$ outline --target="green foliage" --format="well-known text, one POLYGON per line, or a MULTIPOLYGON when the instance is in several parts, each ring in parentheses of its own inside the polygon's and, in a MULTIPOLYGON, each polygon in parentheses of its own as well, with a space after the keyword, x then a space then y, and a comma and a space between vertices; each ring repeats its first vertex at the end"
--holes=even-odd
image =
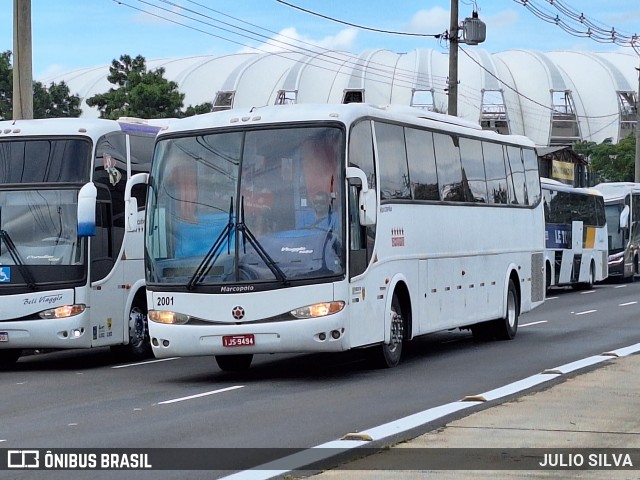
POLYGON ((180 116, 184 117, 189 117, 195 115, 212 112, 213 106, 213 102, 205 102, 205 103, 194 106, 196 107, 191 106, 191 105, 187 107, 186 111, 180 116))
POLYGON ((71 95, 68 87, 64 81, 57 84, 53 81, 48 88, 43 86, 41 82, 34 82, 34 91, 33 104, 34 118, 79 117, 81 113, 80 104, 80 98, 76 95, 71 95))
POLYGON ((598 182, 634 181, 635 161, 635 136, 632 134, 620 140, 617 144, 613 144, 611 138, 605 139, 600 145, 593 142, 580 142, 574 145, 574 150, 578 153, 590 158, 591 162, 590 170, 598 182))
POLYGON ((119 60, 113 60, 109 70, 108 81, 118 88, 110 88, 108 92, 94 95, 86 100, 87 104, 98 108, 101 118, 116 119, 123 116, 131 116, 149 119, 160 118, 181 118, 211 111, 212 103, 205 103, 194 107, 190 106, 183 112, 182 108, 185 95, 179 92, 177 84, 164 78, 165 68, 159 68, 151 71, 147 70, 145 58, 139 55, 134 58, 126 54, 121 56, 119 60))
MULTIPOLYGON (((53 81, 47 89, 41 82, 33 82, 33 114, 34 118, 70 117, 79 117, 81 113, 79 96, 75 95, 71 95, 68 86, 63 82, 57 84, 53 81)), ((6 51, 0 54, 0 119, 13 119, 13 113, 12 104, 13 98, 13 69, 11 63, 11 51, 6 51)))
POLYGON ((13 77, 11 62, 11 51, 5 51, 0 54, 0 119, 12 119, 13 114, 12 109, 13 77))

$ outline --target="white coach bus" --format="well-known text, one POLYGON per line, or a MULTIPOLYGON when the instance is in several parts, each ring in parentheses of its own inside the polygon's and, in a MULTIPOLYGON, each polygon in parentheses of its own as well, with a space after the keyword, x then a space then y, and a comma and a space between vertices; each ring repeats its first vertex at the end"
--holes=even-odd
POLYGON ((633 282, 636 275, 640 274, 640 183, 623 182, 599 183, 594 188, 601 192, 604 197, 608 236, 608 271, 610 277, 633 282))
POLYGON ((25 349, 62 349, 115 346, 135 356, 150 355, 144 284, 144 202, 154 143, 159 127, 132 119, 119 121, 91 119, 45 119, 0 122, 0 363, 10 364, 16 361, 25 349))
POLYGON ((608 266, 607 229, 604 200, 602 193, 592 188, 575 188, 550 179, 541 178, 546 228, 545 235, 546 246, 545 255, 547 287, 570 285, 576 288, 590 288, 596 282, 606 279, 608 275, 608 266))
POLYGON ((533 143, 524 137, 499 135, 462 120, 407 107, 377 107, 361 104, 341 105, 294 105, 211 113, 177 121, 158 135, 149 186, 146 231, 146 273, 151 342, 156 357, 214 355, 221 370, 248 369, 254 354, 288 352, 336 352, 367 346, 378 364, 391 367, 399 362, 404 342, 428 333, 451 328, 470 328, 477 336, 510 339, 517 333, 518 316, 544 301, 544 220, 537 161, 533 143))

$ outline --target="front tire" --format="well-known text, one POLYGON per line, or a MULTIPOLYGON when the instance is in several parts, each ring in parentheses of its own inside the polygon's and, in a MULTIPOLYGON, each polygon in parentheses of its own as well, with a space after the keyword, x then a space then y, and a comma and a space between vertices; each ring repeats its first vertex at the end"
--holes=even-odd
POLYGON ((133 304, 128 316, 129 338, 129 343, 126 345, 121 345, 112 347, 112 351, 117 355, 121 355, 129 359, 138 360, 149 358, 153 356, 148 327, 148 320, 146 308, 142 307, 137 304, 133 304))
POLYGON ((404 337, 404 318, 401 305, 398 297, 395 293, 392 299, 390 314, 391 316, 390 329, 390 343, 383 343, 377 347, 373 347, 372 354, 372 362, 375 367, 382 368, 391 368, 395 367, 400 363, 402 352, 404 337))
POLYGON ((22 353, 22 349, 2 349, 0 352, 0 369, 6 368, 11 366, 15 364, 20 357, 22 353))
POLYGON ((221 370, 227 372, 239 372, 248 370, 251 364, 253 358, 253 354, 241 354, 239 355, 216 355, 215 358, 218 365, 221 370))

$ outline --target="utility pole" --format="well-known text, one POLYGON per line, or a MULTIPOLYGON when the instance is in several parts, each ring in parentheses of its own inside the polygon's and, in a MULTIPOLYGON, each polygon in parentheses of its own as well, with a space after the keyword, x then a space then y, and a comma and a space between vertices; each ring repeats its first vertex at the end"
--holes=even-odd
POLYGON ((448 115, 457 116, 458 79, 458 0, 451 0, 450 24, 449 33, 449 68, 448 91, 448 115))
POLYGON ((33 119, 33 86, 32 63, 32 44, 31 21, 31 0, 14 0, 13 23, 13 56, 14 60, 13 65, 13 119, 33 119))
POLYGON ((640 184, 640 68, 635 68, 638 72, 639 83, 638 84, 638 92, 636 96, 636 101, 635 108, 636 118, 635 141, 635 177, 634 181, 640 184))

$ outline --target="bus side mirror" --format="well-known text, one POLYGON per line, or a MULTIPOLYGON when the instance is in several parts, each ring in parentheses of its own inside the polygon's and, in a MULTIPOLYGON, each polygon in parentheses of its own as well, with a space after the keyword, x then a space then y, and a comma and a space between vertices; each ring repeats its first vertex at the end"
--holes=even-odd
POLYGON ((347 180, 354 180, 359 181, 361 188, 358 201, 358 206, 360 225, 365 226, 374 225, 377 220, 377 201, 375 189, 370 191, 365 173, 360 169, 356 167, 347 167, 346 173, 347 180))
POLYGON ((96 232, 96 212, 97 190, 95 186, 91 181, 81 188, 78 195, 77 216, 77 234, 79 238, 82 237, 95 236, 96 232))
POLYGON ((620 214, 620 228, 623 229, 628 227, 629 211, 630 211, 628 205, 626 205, 620 214))
POLYGON ((373 190, 368 190, 366 191, 361 191, 359 195, 359 210, 360 224, 363 226, 375 225, 377 220, 377 205, 376 192, 373 190))
POLYGON ((129 232, 135 232, 138 228, 138 206, 137 199, 131 195, 132 190, 135 185, 142 184, 147 184, 149 175, 146 173, 140 173, 132 176, 127 182, 125 188, 125 210, 126 230, 129 232))

